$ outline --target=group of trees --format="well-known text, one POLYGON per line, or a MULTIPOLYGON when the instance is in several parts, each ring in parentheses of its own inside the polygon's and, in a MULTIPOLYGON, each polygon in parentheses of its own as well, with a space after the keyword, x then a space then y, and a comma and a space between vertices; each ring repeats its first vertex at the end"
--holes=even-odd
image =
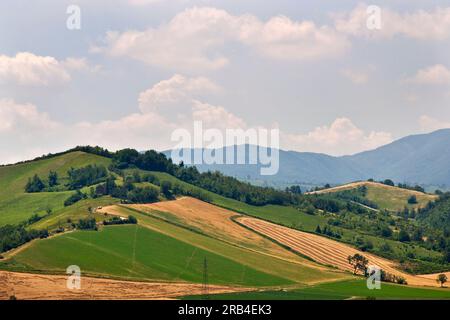
MULTIPOLYGON (((367 277, 373 275, 368 273, 369 267, 368 269, 369 260, 364 256, 360 254, 356 253, 356 254, 348 256, 347 260, 349 264, 353 267, 353 273, 357 275, 357 272, 361 272, 361 274, 367 277)), ((393 275, 388 273, 383 270, 380 270, 380 281, 391 282, 399 284, 407 284, 406 279, 400 276, 393 275)), ((371 272, 375 272, 374 270, 371 272)))
POLYGON ((7 225, 0 227, 0 253, 7 251, 20 246, 25 243, 37 238, 45 238, 49 235, 47 230, 26 230, 27 223, 16 225, 7 225))
MULTIPOLYGON (((72 168, 67 172, 68 180, 66 187, 66 189, 75 190, 104 181, 108 174, 106 167, 99 165, 88 165, 84 167, 76 169, 72 168)), ((59 185, 59 178, 57 173, 53 171, 50 171, 46 182, 36 174, 30 178, 25 186, 25 192, 32 193, 46 191, 54 191, 53 187, 59 185)))
POLYGON ((338 232, 327 226, 324 226, 322 229, 318 224, 315 230, 315 233, 339 239, 342 237, 341 233, 338 232))
POLYGON ((58 179, 58 175, 55 171, 50 171, 48 175, 47 184, 36 174, 33 177, 29 178, 27 183, 25 186, 25 192, 30 193, 42 192, 43 191, 47 188, 51 188, 59 184, 58 179))
POLYGON ((80 219, 78 222, 78 223, 73 224, 73 228, 74 227, 81 230, 98 230, 95 218, 91 217, 90 218, 80 219))
POLYGON ((89 165, 84 167, 76 169, 72 168, 67 172, 69 181, 68 184, 68 189, 73 190, 79 189, 83 187, 88 186, 104 181, 108 174, 106 167, 99 165, 89 165))
POLYGON ((76 191, 76 192, 67 198, 64 202, 64 206, 69 206, 79 201, 87 198, 87 195, 83 193, 79 190, 76 191))
POLYGON ((120 170, 131 168, 138 168, 144 170, 165 172, 173 175, 183 181, 212 192, 230 198, 254 205, 279 204, 291 204, 295 202, 294 198, 302 192, 298 187, 287 191, 282 191, 266 187, 260 187, 239 181, 238 179, 226 176, 218 172, 209 172, 200 173, 195 166, 186 166, 182 163, 179 165, 173 164, 172 160, 167 158, 164 154, 153 151, 148 151, 144 153, 140 153, 133 149, 126 149, 116 152, 113 156, 113 166, 120 170))
POLYGON ((132 224, 137 224, 137 220, 134 216, 130 215, 129 215, 127 219, 122 218, 118 217, 113 217, 113 218, 109 220, 106 220, 102 223, 106 226, 109 225, 113 225, 132 224))

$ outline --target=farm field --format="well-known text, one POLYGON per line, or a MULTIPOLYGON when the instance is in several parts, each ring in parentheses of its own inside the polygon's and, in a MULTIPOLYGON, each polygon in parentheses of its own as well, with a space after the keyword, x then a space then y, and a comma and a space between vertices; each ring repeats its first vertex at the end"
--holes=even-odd
POLYGON ((369 265, 375 265, 387 272, 391 274, 404 277, 410 285, 431 286, 437 286, 436 280, 417 276, 410 275, 395 269, 395 265, 390 261, 355 249, 349 246, 327 238, 312 234, 295 230, 257 219, 246 217, 238 218, 239 222, 258 232, 271 238, 312 259, 325 265, 331 265, 343 270, 352 271, 352 267, 347 260, 348 256, 358 253, 367 257, 369 261, 369 265))
MULTIPOLYGON (((381 290, 368 290, 365 280, 348 280, 338 282, 319 284, 311 287, 288 290, 264 291, 254 291, 234 293, 217 294, 213 294, 208 297, 212 300, 333 300, 356 299, 403 299, 407 300, 420 299, 450 299, 450 291, 447 289, 431 289, 427 288, 407 287, 393 284, 381 283, 381 290)), ((182 298, 185 299, 200 299, 201 296, 190 295, 182 298)))
MULTIPOLYGON (((203 288, 201 284, 197 284, 178 282, 171 283, 163 282, 144 282, 122 281, 109 279, 88 277, 84 276, 81 279, 81 288, 78 290, 69 290, 66 285, 68 276, 21 273, 0 271, 0 300, 6 300, 13 296, 20 300, 83 300, 92 299, 107 300, 118 299, 122 300, 169 299, 173 299, 188 294, 202 294, 203 288)), ((208 292, 215 294, 219 293, 238 292, 252 289, 249 288, 209 285, 208 292)))
POLYGON ((239 245, 222 241, 212 236, 205 234, 199 230, 195 230, 177 225, 172 222, 168 222, 143 212, 140 212, 126 206, 112 206, 103 209, 110 214, 123 216, 134 215, 138 220, 141 226, 151 229, 192 245, 217 253, 245 265, 249 265, 258 270, 291 280, 292 282, 309 284, 327 281, 333 281, 345 278, 351 277, 351 275, 319 265, 287 251, 280 255, 279 252, 275 254, 268 253, 262 248, 257 250, 249 247, 248 241, 239 245))
POLYGON ((177 240, 157 232, 136 225, 134 226, 117 226, 105 227, 101 232, 89 231, 76 231, 56 237, 35 242, 24 250, 15 255, 12 259, 2 263, 4 267, 21 267, 24 271, 64 273, 67 266, 75 264, 79 266, 84 273, 90 275, 133 280, 153 280, 202 282, 204 257, 208 260, 209 272, 209 281, 213 284, 229 284, 251 286, 273 286, 292 283, 290 280, 261 272, 249 266, 243 265, 218 254, 208 251, 177 240))
MULTIPOLYGON (((247 229, 232 221, 232 218, 240 215, 236 213, 220 207, 212 205, 197 199, 189 197, 183 197, 176 200, 160 202, 151 204, 137 204, 125 205, 127 207, 144 212, 167 221, 177 223, 193 229, 222 241, 230 243, 256 251, 265 253, 292 261, 299 261, 305 263, 297 255, 282 248, 271 241, 247 229)), ((99 212, 108 212, 110 207, 105 207, 99 212)))
POLYGON ((356 182, 343 185, 318 191, 310 192, 310 194, 323 194, 355 189, 364 185, 367 189, 367 193, 366 198, 378 205, 380 209, 386 209, 392 211, 396 211, 401 210, 406 207, 415 209, 420 207, 424 207, 429 201, 437 200, 438 196, 417 191, 399 188, 375 182, 363 181, 361 182, 356 182), (408 198, 413 195, 416 196, 417 204, 408 204, 408 198))

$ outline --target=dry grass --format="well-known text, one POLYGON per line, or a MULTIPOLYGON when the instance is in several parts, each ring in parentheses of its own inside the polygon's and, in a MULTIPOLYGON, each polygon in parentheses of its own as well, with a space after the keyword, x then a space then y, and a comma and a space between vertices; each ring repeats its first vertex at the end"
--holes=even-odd
POLYGON ((425 276, 414 276, 403 272, 396 269, 393 262, 365 252, 360 251, 347 245, 327 238, 312 234, 295 230, 257 219, 248 217, 240 217, 239 221, 250 228, 269 237, 314 260, 325 265, 330 265, 346 271, 353 271, 351 266, 347 260, 348 256, 358 253, 369 259, 369 265, 374 265, 379 267, 388 273, 395 275, 404 277, 410 285, 423 286, 438 286, 435 280, 436 275, 433 275, 431 279, 425 276))
MULTIPOLYGON (((212 237, 225 242, 255 251, 267 254, 285 260, 319 268, 321 267, 304 259, 256 233, 249 230, 232 221, 232 217, 242 216, 233 212, 190 197, 183 197, 176 200, 147 204, 134 204, 125 206, 145 213, 162 218, 175 220, 184 225, 198 230, 212 237), (163 211, 164 217, 160 216, 163 211)), ((123 216, 119 206, 108 206, 97 211, 99 212, 123 216)))
MULTIPOLYGON (((81 290, 72 290, 68 289, 66 284, 67 276, 19 273, 0 271, 0 300, 6 300, 13 296, 21 300, 83 300, 87 299, 98 300, 143 300, 172 299, 187 295, 198 295, 203 293, 202 284, 178 283, 150 282, 135 282, 86 277, 81 278, 81 290)), ((254 289, 246 288, 210 285, 208 289, 209 294, 250 291, 254 289)))

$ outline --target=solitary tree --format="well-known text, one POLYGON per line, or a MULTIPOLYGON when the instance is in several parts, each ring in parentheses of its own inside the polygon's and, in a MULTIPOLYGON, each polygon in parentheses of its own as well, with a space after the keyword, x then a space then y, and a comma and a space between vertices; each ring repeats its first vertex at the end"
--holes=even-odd
POLYGON ((445 282, 446 283, 448 279, 446 275, 444 274, 439 274, 437 277, 436 281, 441 284, 440 285, 442 288, 445 282))
POLYGON ((54 171, 50 171, 49 174, 48 179, 48 183, 50 187, 52 187, 58 184, 58 174, 55 172, 54 171))
POLYGON ((416 204, 418 203, 417 198, 415 195, 411 195, 408 199, 408 204, 416 204))
POLYGON ((357 271, 359 270, 363 272, 363 274, 365 274, 367 269, 368 262, 369 262, 367 258, 357 253, 358 254, 356 254, 352 256, 348 256, 348 263, 352 265, 354 269, 353 273, 356 274, 357 271))

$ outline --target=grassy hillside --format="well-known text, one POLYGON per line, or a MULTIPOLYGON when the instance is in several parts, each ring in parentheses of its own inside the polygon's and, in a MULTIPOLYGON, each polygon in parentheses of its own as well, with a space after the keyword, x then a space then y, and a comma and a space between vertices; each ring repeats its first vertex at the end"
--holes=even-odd
POLYGON ((160 280, 202 282, 204 257, 207 259, 209 280, 211 283, 244 285, 251 286, 266 286, 288 284, 292 281, 261 272, 217 254, 194 246, 140 226, 116 226, 106 227, 101 231, 78 231, 47 239, 36 242, 14 257, 14 263, 33 271, 46 271, 64 273, 67 266, 75 264, 79 266, 83 273, 133 279, 160 280))
MULTIPOLYGON (((273 205, 259 206, 254 206, 235 200, 223 197, 219 195, 201 189, 186 183, 168 174, 159 172, 151 172, 161 181, 169 181, 173 184, 179 184, 186 188, 191 188, 206 193, 214 204, 234 211, 300 230, 314 232, 318 225, 323 226, 327 225, 330 218, 335 218, 335 215, 330 215, 322 213, 317 213, 314 215, 310 215, 293 207, 273 205)), ((332 228, 341 233, 340 241, 356 246, 358 239, 360 239, 365 243, 372 242, 373 248, 371 251, 386 258, 398 260, 407 260, 409 256, 414 256, 414 263, 425 264, 419 261, 433 261, 441 259, 442 255, 438 252, 421 247, 411 243, 405 243, 389 239, 379 237, 366 232, 362 232, 356 228, 352 229, 344 228, 338 226, 332 228), (386 245, 390 248, 388 252, 385 250, 386 245)), ((417 268, 417 272, 424 273, 430 266, 417 268)), ((398 188, 393 188, 394 191, 401 190, 405 190, 398 188)), ((407 264, 409 272, 412 264, 407 264)))
POLYGON ((200 230, 191 230, 138 211, 125 207, 119 207, 119 209, 124 216, 133 215, 137 218, 141 226, 154 230, 176 239, 218 254, 228 258, 241 264, 251 266, 257 270, 290 280, 297 283, 314 283, 345 278, 350 275, 341 273, 337 273, 333 270, 328 270, 325 268, 320 268, 306 260, 299 257, 295 259, 291 258, 281 257, 266 254, 263 249, 257 251, 251 248, 247 248, 243 245, 238 246, 232 243, 227 243, 208 235, 200 230))
POLYGON ((363 181, 365 182, 356 182, 335 187, 314 192, 312 193, 319 194, 336 193, 348 190, 356 190, 363 186, 367 188, 367 192, 364 197, 377 205, 379 209, 384 209, 392 211, 398 211, 403 209, 406 207, 410 209, 415 209, 424 207, 428 202, 436 200, 438 196, 420 192, 387 185, 375 182, 363 181), (415 196, 417 200, 417 204, 409 204, 408 200, 411 196, 415 196))
MULTIPOLYGON (((414 299, 450 299, 450 293, 448 289, 426 289, 383 283, 380 290, 369 290, 364 280, 350 280, 331 283, 327 283, 305 288, 290 290, 267 291, 236 293, 211 295, 210 300, 341 300, 353 298, 354 299, 414 299)), ((200 296, 191 296, 189 297, 184 297, 184 299, 200 299, 200 296)))
POLYGON ((49 171, 56 171, 60 177, 61 182, 64 183, 67 173, 70 168, 78 168, 86 166, 90 164, 102 164, 108 167, 110 159, 82 152, 73 152, 52 158, 15 165, 0 167, 0 225, 20 223, 35 214, 44 215, 48 209, 55 211, 62 210, 64 201, 72 192, 47 192, 28 194, 24 192, 24 188, 29 178, 36 174, 43 178, 47 178, 49 171))

